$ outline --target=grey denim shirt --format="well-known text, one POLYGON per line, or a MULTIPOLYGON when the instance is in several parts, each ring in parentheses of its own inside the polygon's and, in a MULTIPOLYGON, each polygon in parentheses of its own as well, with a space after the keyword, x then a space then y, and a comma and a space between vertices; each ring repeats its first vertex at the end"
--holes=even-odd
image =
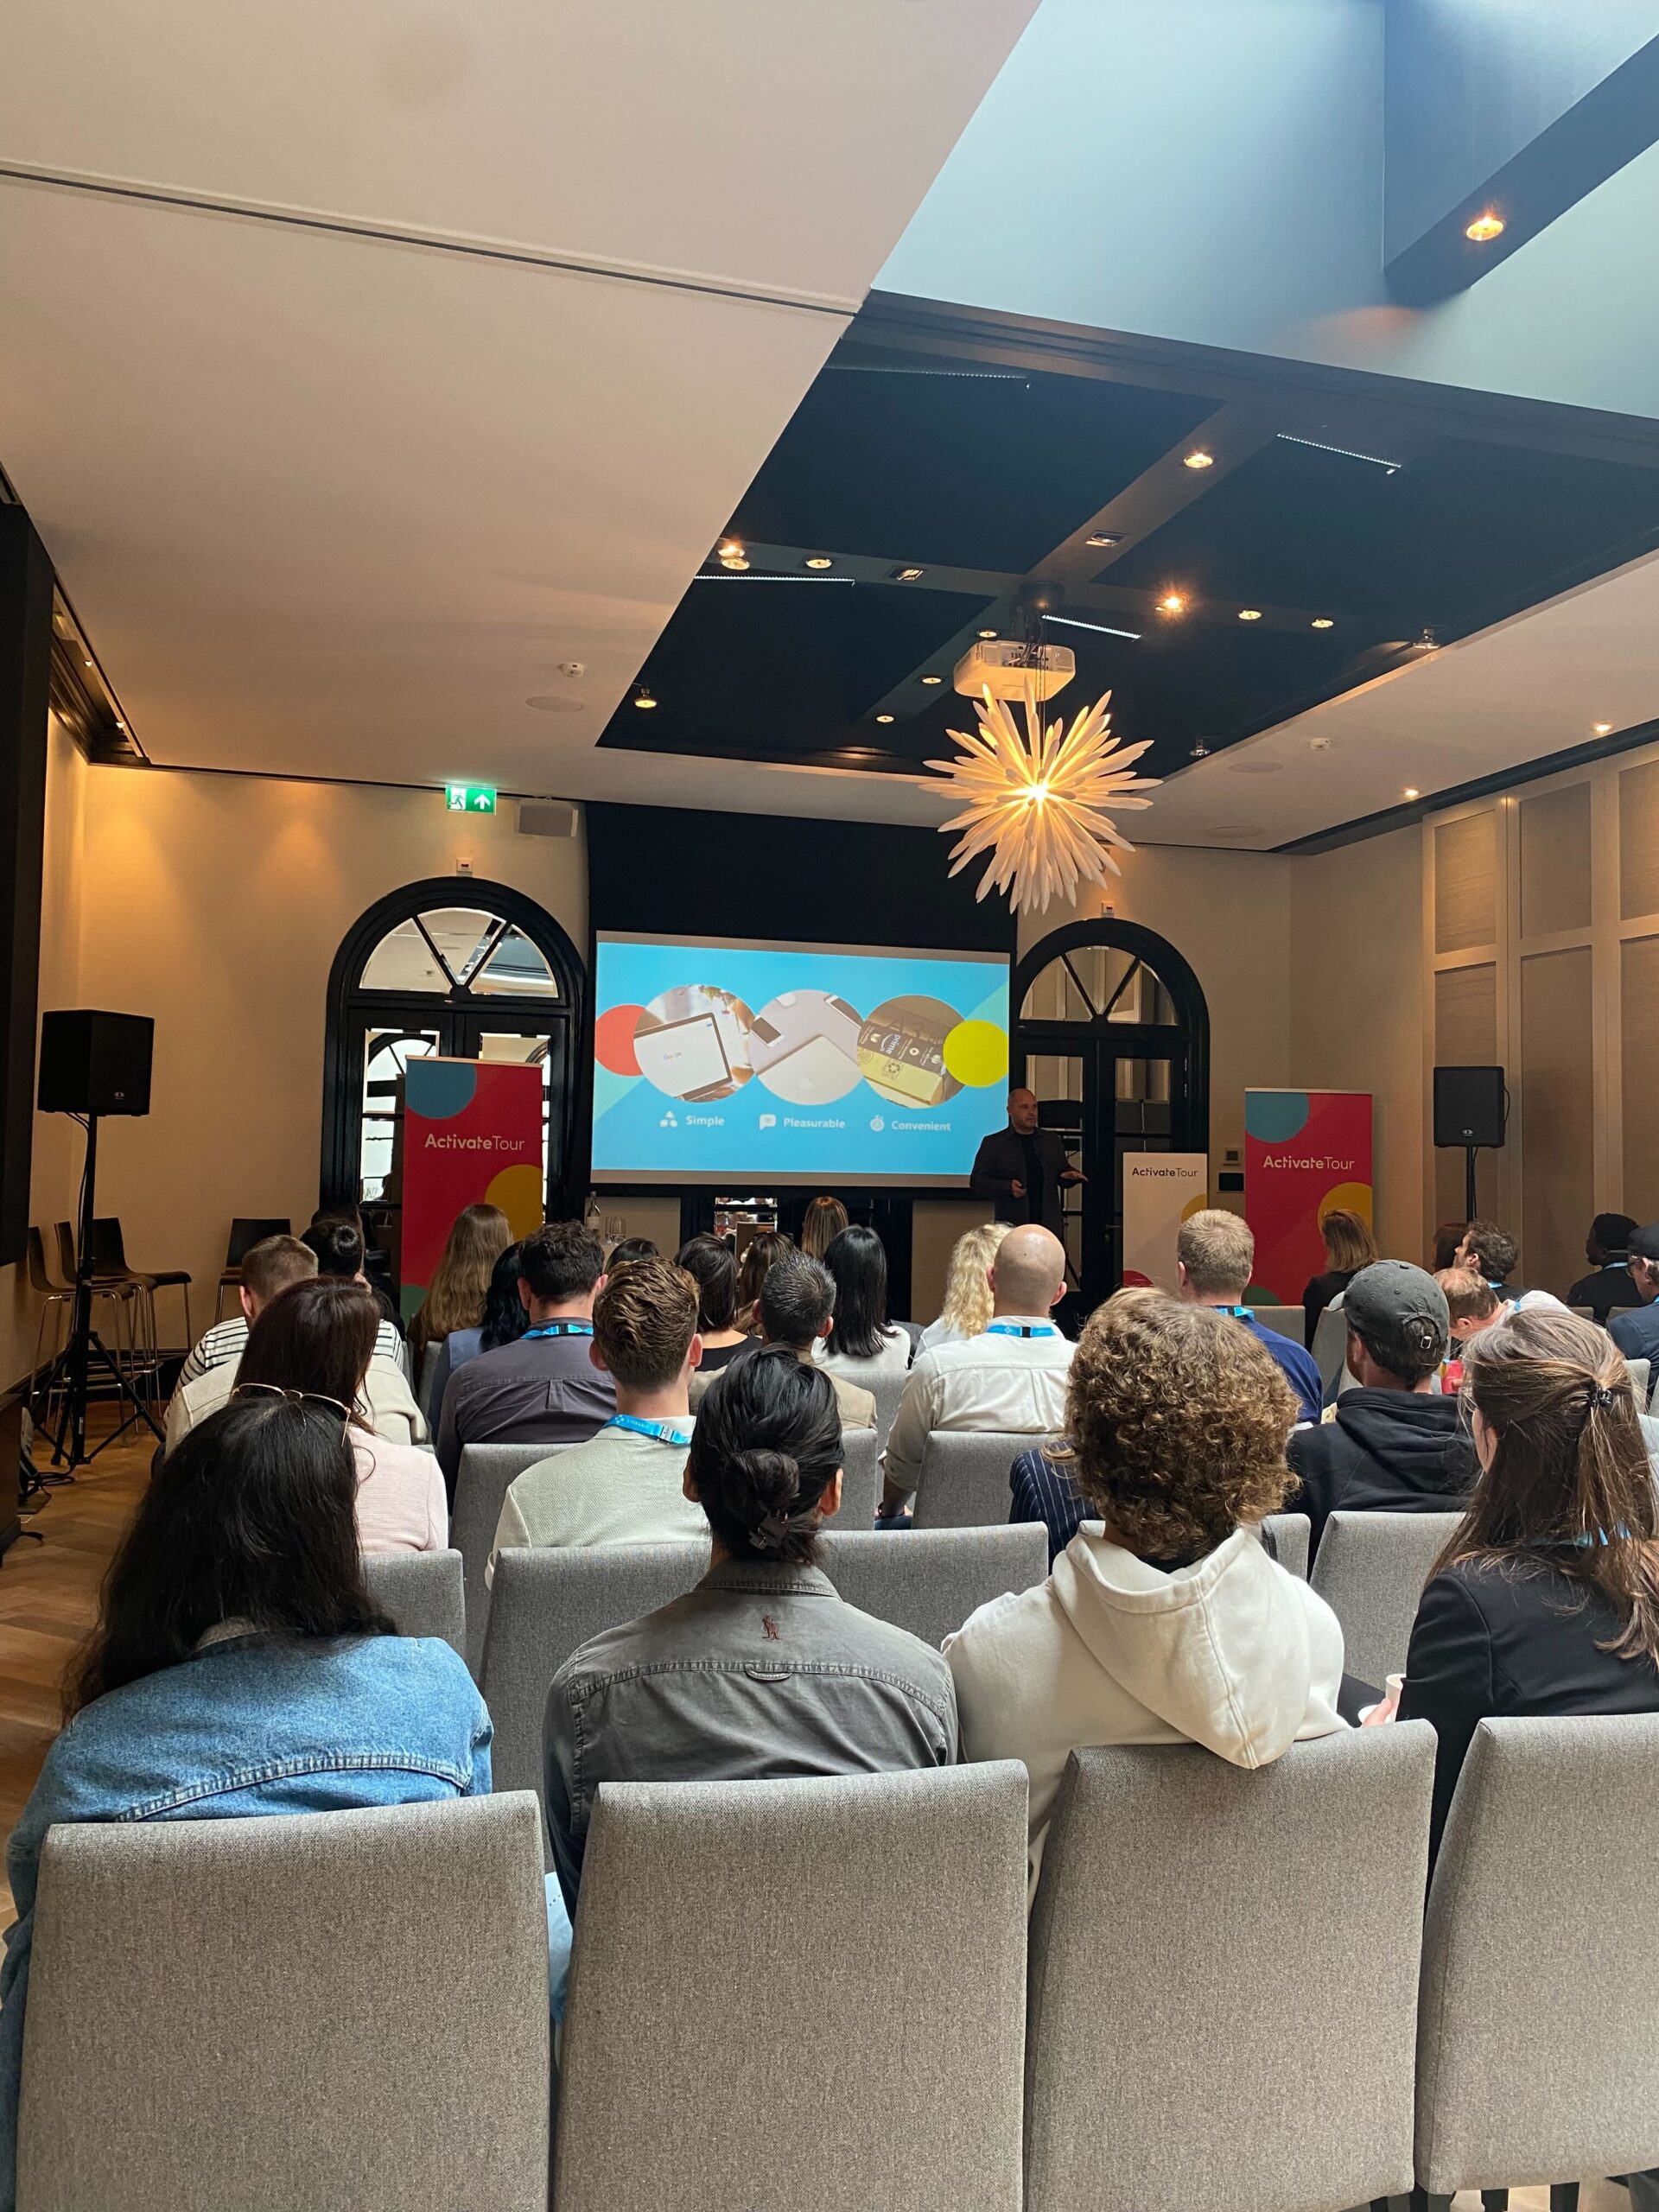
POLYGON ((652 1614, 594 1637, 563 1663, 550 1686, 543 1726, 549 1827, 561 1885, 574 1912, 588 1827, 597 1787, 607 1782, 780 1778, 861 1774, 951 1765, 957 1757, 957 1723, 952 1675, 942 1655, 908 1632, 848 1605, 817 1567, 728 1561, 714 1567, 694 1590, 652 1614))

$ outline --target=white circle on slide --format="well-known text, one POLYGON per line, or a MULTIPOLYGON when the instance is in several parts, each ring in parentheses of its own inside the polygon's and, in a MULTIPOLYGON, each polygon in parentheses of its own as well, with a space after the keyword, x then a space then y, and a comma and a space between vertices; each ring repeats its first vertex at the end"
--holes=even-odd
POLYGON ((849 1002, 836 995, 817 989, 798 989, 779 994, 755 1015, 747 1039, 749 1062, 759 1079, 773 1095, 788 1103, 803 1106, 824 1105, 848 1095, 861 1079, 856 1054, 861 1017, 849 1002))

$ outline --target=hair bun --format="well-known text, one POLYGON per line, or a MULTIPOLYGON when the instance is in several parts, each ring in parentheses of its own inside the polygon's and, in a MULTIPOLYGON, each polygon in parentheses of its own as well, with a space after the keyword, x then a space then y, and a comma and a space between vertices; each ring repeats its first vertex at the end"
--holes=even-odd
POLYGON ((747 1493, 738 1510, 750 1531, 750 1543, 757 1549, 778 1548, 791 1532, 791 1515, 800 1491, 800 1468, 792 1456, 771 1448, 747 1448, 734 1453, 728 1465, 734 1486, 747 1493))

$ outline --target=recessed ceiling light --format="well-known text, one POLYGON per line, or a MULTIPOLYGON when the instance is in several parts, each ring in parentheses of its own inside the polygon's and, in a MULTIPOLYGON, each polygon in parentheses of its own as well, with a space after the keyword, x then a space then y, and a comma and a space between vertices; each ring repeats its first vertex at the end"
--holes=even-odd
POLYGON ((1240 610, 1238 619, 1244 622, 1254 622, 1262 619, 1262 610, 1254 607, 1244 607, 1240 610))
POLYGON ((1421 791, 1415 787, 1404 787, 1402 797, 1408 801, 1414 801, 1421 798, 1421 791))
POLYGON ((733 555, 721 555, 721 566, 728 571, 747 571, 751 565, 747 558, 740 552, 733 555))
POLYGON ((1214 456, 1206 450, 1200 448, 1192 451, 1184 456, 1184 466, 1189 469, 1195 470, 1207 469, 1214 465, 1214 456))
POLYGON ((1592 733, 1598 736, 1604 736, 1611 733, 1614 725, 1606 721, 1598 721, 1592 725, 1592 733))
POLYGON ((935 687, 942 684, 944 679, 941 675, 935 673, 923 675, 921 681, 924 686, 935 687))
POLYGON ((1483 243, 1491 242, 1503 234, 1506 226, 1504 219, 1493 210, 1487 209, 1466 226, 1465 234, 1471 242, 1483 243))
POLYGON ((925 570, 922 567, 912 565, 902 565, 894 568, 889 571, 890 579, 905 582, 912 582, 918 580, 925 575, 925 570))
POLYGON ((532 695, 526 699, 525 705, 536 710, 552 714, 574 715, 585 711, 586 703, 582 698, 568 694, 555 695, 532 695))
POLYGON ((892 713, 880 713, 874 718, 877 723, 882 725, 888 725, 893 723, 895 718, 892 713))
POLYGON ((1111 547, 1122 543, 1122 534, 1110 532, 1096 532, 1087 536, 1085 544, 1090 548, 1100 549, 1111 547))
POLYGON ((655 709, 658 702, 648 684, 641 683, 636 689, 633 703, 636 708, 643 710, 655 709))
POLYGON ((828 570, 833 564, 830 556, 814 556, 806 557, 804 565, 807 569, 814 570, 828 570))
POLYGON ((1318 617, 1312 620, 1311 627, 1321 632, 1331 629, 1334 626, 1333 618, 1318 617))
POLYGON ((992 640, 997 639, 998 632, 994 628, 981 628, 977 632, 978 638, 982 640, 992 640))
POLYGON ((1158 611, 1167 616, 1179 616, 1186 610, 1187 603, 1185 596, 1179 592, 1171 591, 1161 597, 1157 602, 1158 611))
POLYGON ((717 548, 718 556, 722 559, 743 555, 745 549, 743 543, 730 537, 721 540, 717 548))

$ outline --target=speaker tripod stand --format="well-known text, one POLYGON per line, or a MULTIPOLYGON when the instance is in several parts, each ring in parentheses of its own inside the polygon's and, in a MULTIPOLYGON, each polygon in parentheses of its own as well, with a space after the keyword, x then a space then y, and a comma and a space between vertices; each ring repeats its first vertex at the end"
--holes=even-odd
POLYGON ((53 1441, 52 1465, 73 1470, 89 1463, 127 1430, 136 1414, 161 1442, 163 1433, 134 1387, 131 1375, 91 1325, 95 1289, 92 1259, 98 1125, 96 1113, 86 1117, 86 1148, 77 1235, 77 1256, 71 1332, 64 1348, 48 1368, 41 1394, 48 1406, 54 1389, 62 1388, 63 1403, 53 1441), (114 1382, 118 1398, 125 1400, 131 1408, 114 1432, 90 1452, 86 1449, 86 1417, 90 1390, 97 1370, 114 1382))

